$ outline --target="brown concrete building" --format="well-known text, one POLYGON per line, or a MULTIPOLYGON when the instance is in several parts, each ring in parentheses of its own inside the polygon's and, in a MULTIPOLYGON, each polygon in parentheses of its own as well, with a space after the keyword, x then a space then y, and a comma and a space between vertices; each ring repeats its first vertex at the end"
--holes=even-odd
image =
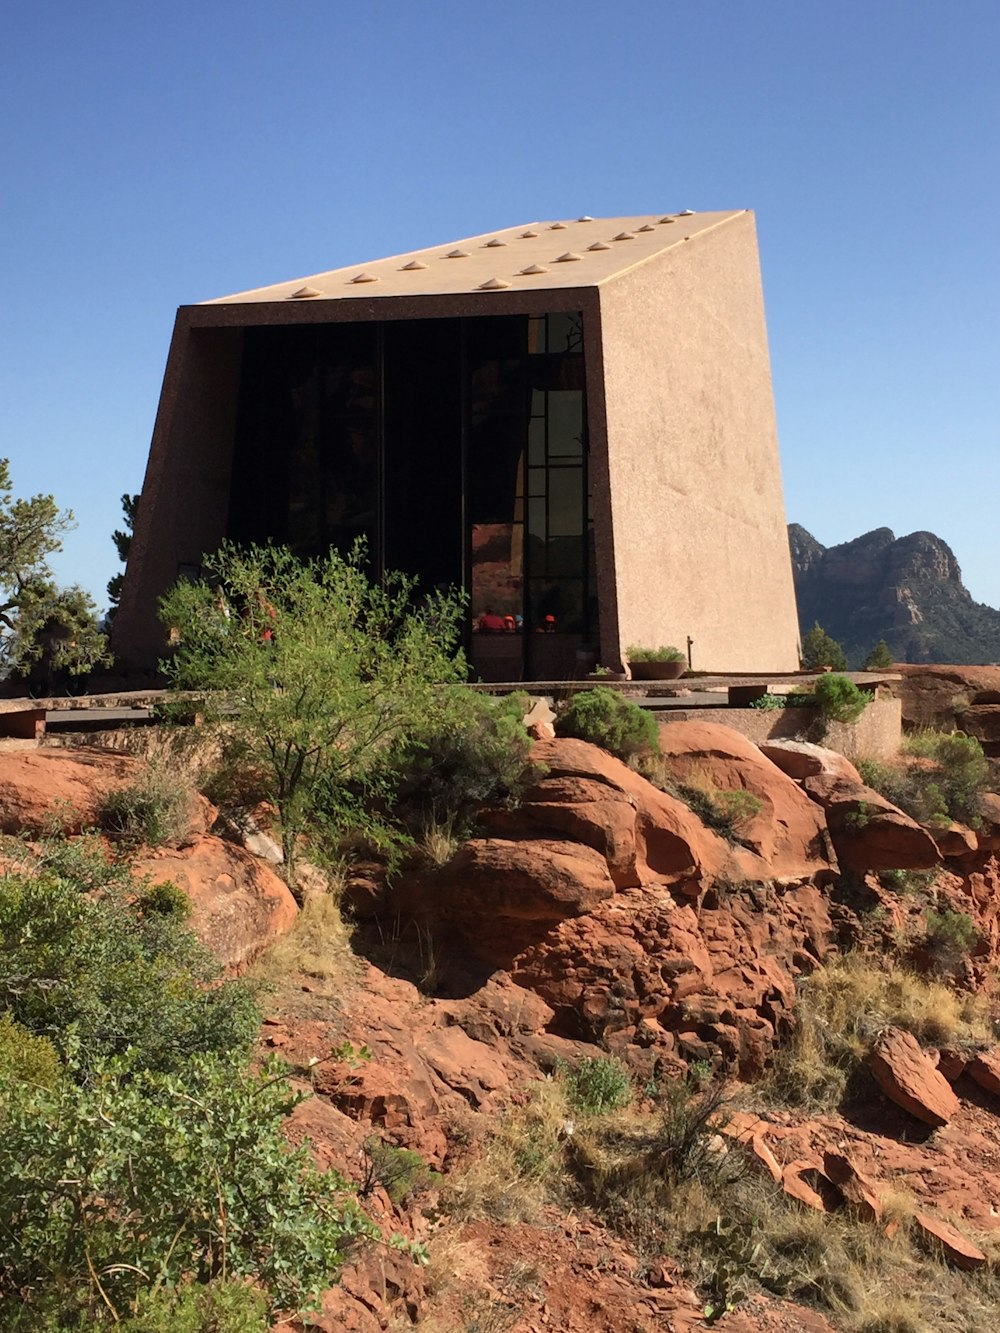
POLYGON ((178 312, 114 637, 120 660, 131 666, 152 665, 163 647, 155 600, 180 575, 191 574, 222 539, 281 542, 307 556, 366 537, 373 572, 400 567, 430 585, 462 585, 470 595, 470 655, 485 679, 550 679, 580 674, 589 652, 614 665, 629 644, 692 646, 693 666, 714 671, 779 671, 797 668, 797 632, 754 223, 748 211, 536 223, 182 308, 178 312), (488 612, 518 627, 512 632, 471 631, 488 612))

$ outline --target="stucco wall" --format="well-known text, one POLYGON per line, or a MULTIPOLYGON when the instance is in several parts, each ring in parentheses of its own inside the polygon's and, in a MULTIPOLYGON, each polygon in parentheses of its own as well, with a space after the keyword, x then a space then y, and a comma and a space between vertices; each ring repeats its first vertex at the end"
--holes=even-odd
POLYGON ((204 553, 216 549, 225 533, 242 340, 242 332, 234 329, 191 329, 178 320, 166 371, 119 610, 115 619, 113 643, 121 665, 151 667, 163 653, 164 631, 156 616, 158 597, 177 581, 179 564, 198 564, 204 553))
MULTIPOLYGON (((733 708, 665 710, 657 714, 658 721, 665 726, 675 721, 699 721, 717 723, 734 729, 756 744, 775 738, 817 740, 811 728, 817 720, 815 708, 796 708, 777 711, 733 708)), ((898 755, 901 739, 901 707, 899 699, 886 697, 873 700, 855 724, 831 723, 819 743, 856 761, 862 758, 893 759, 898 755)))
POLYGON ((724 222, 600 287, 608 469, 620 645, 673 643, 683 650, 690 634, 695 668, 710 671, 786 671, 798 667, 798 629, 786 526, 754 222, 749 212, 724 222))

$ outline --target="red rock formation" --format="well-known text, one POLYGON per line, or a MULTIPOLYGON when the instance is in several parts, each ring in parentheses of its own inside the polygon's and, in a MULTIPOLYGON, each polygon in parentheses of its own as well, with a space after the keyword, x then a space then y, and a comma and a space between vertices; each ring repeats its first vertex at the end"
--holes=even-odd
POLYGON ((293 924, 298 909, 288 888, 269 866, 239 847, 210 836, 201 836, 185 848, 155 852, 135 863, 138 875, 148 874, 153 884, 172 880, 188 894, 194 909, 190 923, 195 933, 227 969, 239 971, 293 924))
POLYGON ((878 1084, 887 1097, 919 1120, 933 1127, 945 1126, 958 1111, 959 1102, 950 1085, 912 1035, 900 1029, 892 1028, 883 1033, 876 1042, 869 1057, 869 1065, 878 1084))

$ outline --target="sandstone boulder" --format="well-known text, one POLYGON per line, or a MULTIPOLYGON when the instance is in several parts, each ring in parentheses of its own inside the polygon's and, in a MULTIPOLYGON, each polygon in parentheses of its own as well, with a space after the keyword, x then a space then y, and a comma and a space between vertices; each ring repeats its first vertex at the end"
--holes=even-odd
POLYGON ((153 883, 173 881, 188 894, 194 909, 190 924, 195 933, 227 969, 241 970, 275 939, 289 929, 297 916, 297 906, 287 886, 269 867, 238 846, 210 836, 201 836, 185 848, 156 852, 136 863, 136 873, 148 875, 153 883))
POLYGON ((146 769, 140 761, 125 754, 93 748, 74 750, 43 749, 0 753, 0 831, 10 834, 22 832, 40 834, 55 826, 71 834, 95 825, 102 800, 113 788, 137 781, 146 769))
POLYGON ((982 1052, 969 1062, 967 1069, 970 1076, 979 1086, 995 1096, 1000 1097, 1000 1049, 994 1048, 993 1050, 982 1052))
POLYGON ((935 1245, 940 1247, 946 1259, 957 1267, 967 1271, 983 1267, 987 1264, 986 1255, 975 1244, 947 1222, 923 1212, 917 1212, 914 1216, 914 1222, 921 1233, 935 1245))
POLYGON ((887 1029, 875 1044, 869 1058, 869 1064, 877 1083, 890 1100, 924 1123, 936 1127, 944 1126, 959 1110, 959 1102, 950 1085, 921 1047, 913 1035, 901 1029, 887 1029))
POLYGON ((841 778, 860 783, 862 779, 857 769, 846 757, 838 752, 816 744, 795 740, 773 738, 760 743, 759 747, 762 753, 788 776, 797 781, 816 776, 841 778))
POLYGON ((941 858, 936 843, 929 833, 919 824, 871 788, 842 777, 818 775, 803 780, 802 786, 811 799, 823 808, 838 860, 842 868, 859 872, 898 869, 924 869, 939 865, 941 858))
POLYGON ((827 1178, 834 1183, 846 1202, 862 1220, 876 1223, 881 1220, 883 1207, 874 1183, 848 1156, 840 1152, 829 1150, 824 1153, 824 1168, 827 1178))
POLYGON ((975 831, 963 824, 953 822, 948 825, 931 827, 927 825, 926 830, 934 840, 942 857, 947 860, 967 858, 978 850, 979 842, 975 831))
POLYGON ((688 883, 696 894, 700 885, 725 872, 734 854, 723 840, 706 828, 685 803, 664 793, 605 751, 577 739, 561 739, 537 744, 533 753, 546 774, 529 790, 518 809, 488 812, 484 818, 491 831, 515 838, 554 836, 580 843, 600 853, 616 888, 633 888, 649 883, 688 883))
POLYGON ((794 781, 757 746, 731 728, 712 723, 685 721, 660 724, 661 748, 667 768, 678 781, 722 792, 748 792, 760 809, 738 825, 739 837, 770 867, 770 878, 790 879, 821 876, 833 872, 822 815, 794 781))

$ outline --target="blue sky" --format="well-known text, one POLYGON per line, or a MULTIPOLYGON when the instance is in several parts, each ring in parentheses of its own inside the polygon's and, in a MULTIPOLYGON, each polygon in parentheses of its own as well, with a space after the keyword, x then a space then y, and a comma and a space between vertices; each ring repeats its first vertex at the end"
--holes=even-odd
POLYGON ((140 488, 175 308, 181 304, 538 218, 751 207, 757 213, 788 515, 829 546, 885 524, 898 534, 929 528, 952 544, 974 597, 1000 607, 996 509, 1000 492, 1000 7, 995 0, 963 0, 951 6, 919 0, 631 0, 507 0, 501 4, 375 0, 173 0, 173 4, 33 2, 5 7, 0 57, 0 456, 9 456, 17 493, 51 492, 78 517, 56 571, 99 597, 117 564, 109 533, 120 523, 120 493, 140 488))

